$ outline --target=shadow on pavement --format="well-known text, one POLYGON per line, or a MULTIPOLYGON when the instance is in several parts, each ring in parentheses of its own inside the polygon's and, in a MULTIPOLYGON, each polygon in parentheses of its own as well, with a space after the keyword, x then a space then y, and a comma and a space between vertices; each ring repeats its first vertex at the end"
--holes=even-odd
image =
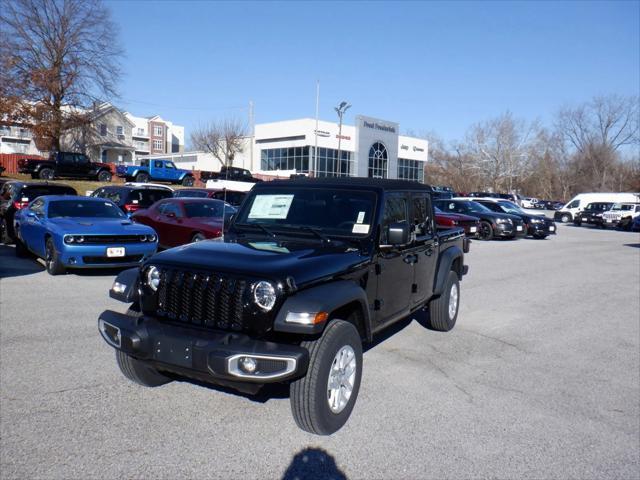
POLYGON ((325 480, 346 480, 347 476, 337 467, 334 457, 327 453, 325 450, 317 448, 306 448, 295 455, 292 461, 283 475, 282 480, 302 480, 306 479, 325 480))
POLYGON ((640 248, 640 243, 631 243, 627 244, 624 244, 624 246, 636 248, 640 248))
POLYGON ((7 245, 0 245, 0 278, 5 278, 29 275, 41 272, 45 270, 44 266, 38 262, 35 258, 18 258, 15 254, 15 247, 7 245))

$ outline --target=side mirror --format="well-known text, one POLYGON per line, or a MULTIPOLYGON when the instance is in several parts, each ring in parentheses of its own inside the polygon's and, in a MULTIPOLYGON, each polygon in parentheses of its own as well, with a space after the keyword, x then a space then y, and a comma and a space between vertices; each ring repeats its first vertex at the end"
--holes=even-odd
POLYGON ((31 211, 27 211, 26 213, 25 211, 26 216, 32 218, 37 218, 37 214, 35 212, 31 211))
POLYGON ((398 222, 388 225, 386 228, 387 244, 394 246, 406 245, 405 244, 409 243, 409 239, 410 235, 409 226, 407 222, 398 222))

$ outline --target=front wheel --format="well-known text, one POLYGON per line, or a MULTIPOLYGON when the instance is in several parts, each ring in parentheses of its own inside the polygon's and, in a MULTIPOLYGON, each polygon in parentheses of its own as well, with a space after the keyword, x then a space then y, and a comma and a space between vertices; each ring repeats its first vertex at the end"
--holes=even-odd
POLYGON ((56 251, 53 239, 49 237, 46 241, 45 252, 45 263, 47 272, 51 275, 57 275, 65 273, 65 268, 60 260, 58 252, 56 251))
POLYGON ((206 237, 201 233, 198 233, 194 234, 191 240, 191 243, 199 242, 206 239, 206 237))
POLYGON ((567 223, 572 220, 572 216, 569 214, 566 213, 561 215, 560 219, 562 223, 567 223))
POLYGON ((442 295, 434 299, 429 302, 429 317, 427 327, 433 330, 444 332, 450 331, 455 325, 457 318, 459 308, 460 296, 460 287, 457 273, 451 270, 448 274, 442 295))
POLYGON ((97 176, 98 181, 106 183, 112 181, 112 175, 109 171, 103 170, 98 173, 98 178, 97 176))
POLYGON ((478 238, 481 240, 490 240, 493 238, 494 234, 492 225, 488 222, 483 220, 480 224, 480 228, 478 234, 478 238))
POLYGON ((332 320, 318 340, 302 342, 302 346, 308 349, 310 357, 309 366, 306 376, 290 384, 290 400, 293 416, 297 424, 302 430, 319 435, 329 435, 340 429, 347 421, 354 407, 359 390, 362 372, 362 345, 359 333, 353 324, 342 320, 332 320))

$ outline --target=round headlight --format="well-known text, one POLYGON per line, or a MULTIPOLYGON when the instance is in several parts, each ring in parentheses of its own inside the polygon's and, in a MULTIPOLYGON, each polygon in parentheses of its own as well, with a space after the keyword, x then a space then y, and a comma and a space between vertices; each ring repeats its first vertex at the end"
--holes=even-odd
POLYGON ((72 235, 65 235, 64 238, 64 243, 73 243, 75 239, 74 238, 72 235))
POLYGON ((151 242, 155 242, 157 239, 156 235, 155 234, 151 234, 147 236, 147 241, 151 242))
POLYGON ((255 283, 253 287, 253 294, 255 303, 262 309, 266 311, 270 311, 275 304, 276 300, 276 292, 274 286, 270 282, 264 281, 260 281, 255 283))
POLYGON ((84 241, 84 237, 82 236, 77 236, 75 239, 77 243, 83 243, 84 241))
POLYGON ((146 276, 146 283, 153 291, 157 291, 160 281, 160 272, 158 268, 154 266, 152 266, 147 269, 146 276))

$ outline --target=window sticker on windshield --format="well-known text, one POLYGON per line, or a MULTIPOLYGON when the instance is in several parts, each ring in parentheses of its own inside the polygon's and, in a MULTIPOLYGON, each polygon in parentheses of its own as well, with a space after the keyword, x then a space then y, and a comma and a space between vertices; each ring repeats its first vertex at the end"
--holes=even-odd
POLYGON ((365 213, 364 211, 360 211, 358 214, 357 221, 355 222, 361 225, 364 219, 365 213))
POLYGON ((370 225, 368 224, 354 224, 353 226, 352 233, 364 234, 368 234, 369 232, 370 225))
POLYGON ((257 195, 254 200, 253 204, 249 213, 248 218, 255 219, 286 219, 293 200, 294 194, 288 195, 257 195))

